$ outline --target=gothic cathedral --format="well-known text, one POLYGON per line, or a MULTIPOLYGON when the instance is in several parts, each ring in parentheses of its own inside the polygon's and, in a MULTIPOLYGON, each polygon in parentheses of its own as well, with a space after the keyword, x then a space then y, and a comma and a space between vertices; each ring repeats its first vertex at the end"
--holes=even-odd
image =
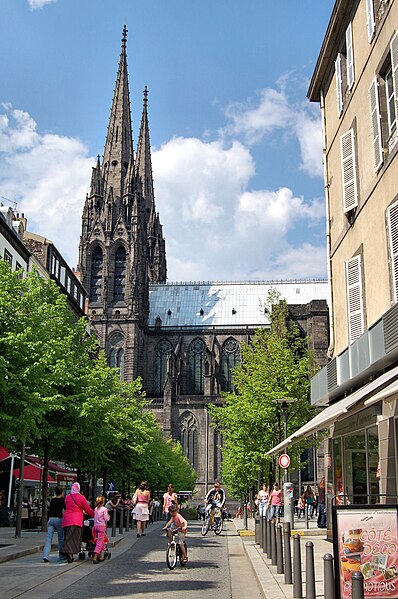
POLYGON ((240 361, 240 344, 249 340, 257 328, 268 325, 267 314, 258 307, 266 301, 269 289, 276 288, 287 301, 293 315, 308 338, 321 366, 325 363, 328 338, 327 282, 323 281, 248 282, 166 283, 167 272, 165 242, 159 216, 156 212, 148 118, 148 91, 144 91, 142 117, 136 153, 133 146, 126 51, 127 31, 124 26, 118 71, 103 158, 92 169, 91 187, 83 208, 79 261, 80 276, 89 298, 88 312, 110 366, 119 368, 121 376, 128 382, 141 375, 150 404, 165 435, 179 439, 190 462, 198 473, 198 494, 203 495, 214 479, 220 476, 220 439, 211 425, 207 409, 208 403, 222 403, 222 391, 232 390, 232 370, 240 361))

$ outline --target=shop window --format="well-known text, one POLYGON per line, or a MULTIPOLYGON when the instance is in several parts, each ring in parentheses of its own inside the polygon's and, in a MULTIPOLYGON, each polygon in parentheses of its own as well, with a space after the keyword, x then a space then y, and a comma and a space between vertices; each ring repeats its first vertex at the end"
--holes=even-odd
POLYGON ((345 481, 346 493, 350 502, 357 504, 366 504, 368 500, 367 475, 366 442, 364 432, 359 432, 354 434, 345 436, 344 441, 345 481))

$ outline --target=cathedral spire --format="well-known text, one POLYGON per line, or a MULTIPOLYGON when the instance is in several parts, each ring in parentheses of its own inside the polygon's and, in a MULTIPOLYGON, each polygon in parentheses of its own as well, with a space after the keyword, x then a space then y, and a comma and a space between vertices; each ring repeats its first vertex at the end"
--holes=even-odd
POLYGON ((146 202, 146 206, 148 213, 152 212, 155 208, 154 191, 152 169, 150 141, 148 117, 148 90, 146 85, 143 94, 144 94, 142 115, 136 155, 136 170, 138 178, 141 179, 142 187, 146 202))
POLYGON ((122 35, 122 43, 118 71, 108 129, 104 152, 103 167, 103 175, 105 183, 105 195, 113 188, 114 197, 121 197, 123 192, 123 185, 128 166, 133 155, 132 142, 132 131, 129 92, 127 64, 126 50, 127 36, 127 29, 125 24, 122 35))

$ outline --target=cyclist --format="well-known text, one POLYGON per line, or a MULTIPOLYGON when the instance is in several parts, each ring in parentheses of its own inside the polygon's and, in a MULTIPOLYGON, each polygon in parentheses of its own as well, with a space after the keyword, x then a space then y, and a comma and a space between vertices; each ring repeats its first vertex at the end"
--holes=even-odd
POLYGON ((214 528, 218 528, 220 520, 222 516, 222 509, 225 503, 226 497, 225 492, 218 481, 215 481, 213 488, 208 492, 205 499, 206 509, 206 513, 213 511, 214 515, 214 528))
POLYGON ((167 531, 169 541, 172 541, 173 531, 178 530, 178 536, 176 540, 179 544, 181 549, 183 562, 186 563, 188 562, 186 547, 184 543, 187 529, 188 525, 187 521, 182 517, 178 510, 178 508, 175 504, 171 504, 169 508, 170 519, 167 523, 163 529, 167 531))

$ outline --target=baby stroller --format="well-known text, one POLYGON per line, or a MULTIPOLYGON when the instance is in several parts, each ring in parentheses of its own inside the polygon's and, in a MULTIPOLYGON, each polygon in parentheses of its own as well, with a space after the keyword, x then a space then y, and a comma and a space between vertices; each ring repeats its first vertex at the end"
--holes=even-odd
MULTIPOLYGON (((79 554, 79 560, 83 560, 86 558, 86 554, 90 558, 94 556, 96 541, 94 530, 94 518, 89 518, 84 520, 81 546, 79 554)), ((111 555, 108 549, 108 538, 106 534, 104 540, 105 544, 104 559, 110 559, 111 555)))

